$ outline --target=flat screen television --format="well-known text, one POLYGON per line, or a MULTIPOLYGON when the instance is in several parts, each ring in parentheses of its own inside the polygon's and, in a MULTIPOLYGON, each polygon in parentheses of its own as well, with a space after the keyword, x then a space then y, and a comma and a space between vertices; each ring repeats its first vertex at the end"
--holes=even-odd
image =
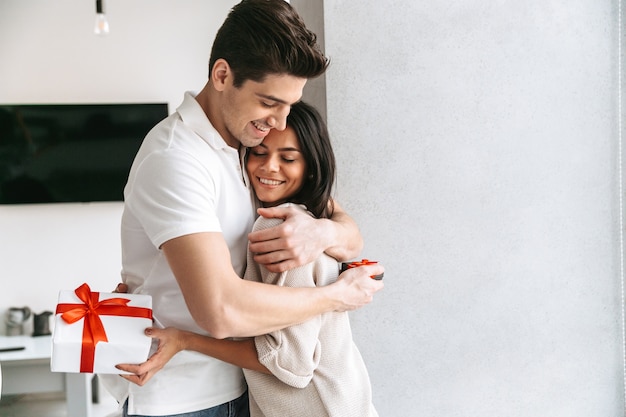
POLYGON ((18 204, 122 201, 124 188, 132 161, 144 137, 149 130, 168 115, 167 103, 142 103, 138 104, 36 104, 0 105, 0 204, 18 204))

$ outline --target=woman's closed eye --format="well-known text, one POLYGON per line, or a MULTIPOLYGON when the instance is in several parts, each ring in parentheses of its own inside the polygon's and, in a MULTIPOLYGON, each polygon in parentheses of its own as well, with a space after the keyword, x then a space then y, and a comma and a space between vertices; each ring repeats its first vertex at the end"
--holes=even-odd
POLYGON ((267 156, 267 151, 260 147, 255 147, 250 149, 250 155, 257 157, 267 156))

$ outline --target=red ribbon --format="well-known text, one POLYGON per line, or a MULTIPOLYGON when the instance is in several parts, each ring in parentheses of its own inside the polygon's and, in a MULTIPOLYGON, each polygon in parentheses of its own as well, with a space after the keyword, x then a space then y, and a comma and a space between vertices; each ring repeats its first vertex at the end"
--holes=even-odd
POLYGON ((85 317, 83 329, 80 369, 80 373, 93 373, 95 354, 95 349, 98 342, 108 342, 107 336, 99 315, 106 315, 136 317, 152 319, 152 310, 148 308, 127 306, 131 299, 123 298, 111 298, 99 301, 99 292, 91 292, 89 286, 85 283, 75 290, 75 293, 84 304, 73 304, 61 303, 57 305, 56 314, 62 314, 62 319, 70 325, 85 317))

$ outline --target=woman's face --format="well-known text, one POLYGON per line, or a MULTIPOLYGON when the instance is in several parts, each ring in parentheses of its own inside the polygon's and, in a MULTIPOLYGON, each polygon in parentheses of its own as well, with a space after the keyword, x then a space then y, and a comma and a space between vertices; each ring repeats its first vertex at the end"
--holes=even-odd
POLYGON ((261 144, 250 149, 246 165, 247 172, 257 197, 266 207, 273 206, 286 202, 302 188, 306 169, 306 163, 301 151, 299 143, 294 130, 288 126, 285 130, 279 131, 273 128, 261 144))

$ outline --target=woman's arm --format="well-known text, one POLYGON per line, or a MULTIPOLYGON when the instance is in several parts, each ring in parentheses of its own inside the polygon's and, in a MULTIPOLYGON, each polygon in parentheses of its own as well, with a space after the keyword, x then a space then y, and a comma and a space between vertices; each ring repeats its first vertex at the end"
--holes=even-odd
MULTIPOLYGON (((284 383, 297 388, 304 388, 309 384, 319 364, 323 349, 319 337, 322 324, 325 320, 323 316, 319 315, 311 319, 296 325, 255 337, 254 340, 259 362, 265 366, 273 375, 284 383)), ((332 283, 337 279, 338 271, 337 260, 322 253, 314 262, 283 272, 272 272, 263 266, 253 262, 249 252, 248 257, 248 263, 245 275, 246 280, 258 281, 276 286, 287 287, 312 288, 317 286, 324 287, 332 283)), ((282 221, 280 219, 260 217, 255 223, 254 230, 264 230, 274 227, 282 221)))
POLYGON ((183 350, 188 350, 201 353, 243 368, 269 374, 269 370, 259 362, 255 346, 254 339, 231 340, 227 339, 217 339, 171 327, 166 329, 147 328, 144 334, 159 340, 158 350, 143 364, 120 364, 116 367, 123 371, 131 372, 132 375, 120 375, 126 379, 138 385, 142 386, 150 380, 174 355, 183 350))

